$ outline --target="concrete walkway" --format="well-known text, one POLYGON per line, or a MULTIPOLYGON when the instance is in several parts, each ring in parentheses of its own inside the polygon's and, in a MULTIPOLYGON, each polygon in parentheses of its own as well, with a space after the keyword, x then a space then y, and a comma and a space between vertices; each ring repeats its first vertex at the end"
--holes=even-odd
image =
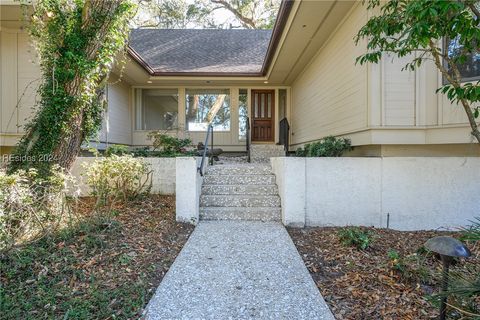
POLYGON ((285 319, 334 319, 331 313, 315 285, 286 230, 280 223, 251 221, 201 221, 192 234, 190 238, 165 277, 147 307, 145 317, 147 319, 285 319))

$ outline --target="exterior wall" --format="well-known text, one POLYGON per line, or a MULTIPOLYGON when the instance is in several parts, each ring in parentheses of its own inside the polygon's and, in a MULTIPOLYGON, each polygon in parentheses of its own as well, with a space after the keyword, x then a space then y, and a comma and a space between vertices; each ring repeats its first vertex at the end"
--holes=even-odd
MULTIPOLYGON (((151 192, 157 194, 175 194, 176 182, 176 158, 144 158, 143 160, 148 163, 152 171, 152 188, 151 192)), ((85 180, 83 176, 85 170, 83 166, 94 162, 98 158, 92 157, 77 157, 77 158, 71 170, 71 174, 75 177, 79 186, 81 196, 89 196, 90 188, 85 184, 85 180)))
POLYGON ((28 35, 21 30, 2 28, 0 32, 0 68, 1 72, 0 89, 0 146, 14 146, 23 132, 23 127, 32 115, 36 97, 36 91, 39 85, 40 73, 39 67, 35 63, 35 57, 34 50, 30 45, 28 39, 28 35))
MULTIPOLYGON (((0 33, 0 141, 1 152, 12 152, 10 147, 15 146, 24 131, 23 127, 34 114, 38 88, 41 78, 40 69, 36 60, 35 49, 30 45, 28 35, 20 29, 1 28, 0 33)), ((99 134, 100 143, 132 144, 132 126, 130 112, 130 86, 124 81, 118 81, 118 76, 112 75, 108 87, 108 109, 105 115, 102 128, 99 134)))
POLYGON ((314 141, 328 135, 340 135, 361 130, 366 128, 368 111, 367 104, 367 66, 355 66, 355 57, 359 55, 365 50, 363 45, 355 46, 353 38, 357 31, 367 20, 367 14, 358 3, 344 19, 300 76, 292 83, 292 107, 291 128, 292 134, 291 141, 293 145, 314 141))
POLYGON ((452 228, 468 225, 470 221, 479 215, 480 205, 476 199, 477 187, 480 173, 477 169, 480 164, 480 158, 451 157, 447 158, 396 157, 384 158, 272 158, 271 160, 282 200, 282 219, 285 224, 296 226, 334 226, 357 225, 381 227, 387 227, 387 219, 389 228, 401 230, 419 230, 423 229, 452 228), (306 182, 291 189, 287 182, 294 179, 306 182))
POLYGON ((444 156, 453 157, 480 157, 480 145, 475 143, 463 144, 459 143, 457 144, 424 144, 420 145, 416 144, 402 145, 387 144, 381 145, 370 145, 356 146, 353 151, 347 152, 344 156, 351 157, 400 157, 446 157, 444 156))
POLYGON ((301 145, 317 140, 328 135, 348 137, 358 149, 349 155, 356 156, 479 156, 478 147, 471 135, 466 116, 462 108, 449 102, 445 95, 435 93, 442 84, 442 77, 432 61, 427 61, 416 71, 401 71, 405 64, 413 58, 412 56, 400 58, 391 56, 384 56, 379 64, 363 66, 355 65, 355 58, 366 52, 365 42, 355 46, 353 37, 371 14, 359 2, 357 2, 310 63, 294 81, 292 85, 291 128, 292 133, 291 140, 292 150, 301 145))
POLYGON ((115 74, 110 77, 108 88, 107 91, 108 105, 104 120, 100 134, 100 141, 107 143, 130 145, 132 144, 132 140, 131 101, 131 86, 123 80, 118 78, 115 74))
MULTIPOLYGON (((199 220, 199 204, 203 179, 197 169, 201 164, 201 158, 189 157, 177 157, 175 162, 176 168, 176 220, 182 222, 196 224, 199 220)), ((206 162, 203 166, 209 166, 206 162)))

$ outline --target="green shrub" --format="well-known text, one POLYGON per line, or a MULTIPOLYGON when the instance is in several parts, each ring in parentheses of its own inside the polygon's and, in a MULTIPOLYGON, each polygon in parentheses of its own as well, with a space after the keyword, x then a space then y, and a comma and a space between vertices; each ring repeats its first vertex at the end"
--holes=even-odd
POLYGON ((189 139, 183 139, 173 136, 169 135, 159 132, 152 132, 147 136, 153 140, 153 145, 154 151, 161 151, 167 154, 181 154, 186 152, 188 147, 192 145, 192 141, 189 139))
POLYGON ((131 155, 127 155, 121 156, 113 155, 110 157, 96 159, 92 164, 86 163, 83 165, 86 170, 85 174, 87 184, 90 186, 92 195, 97 198, 97 205, 112 205, 115 201, 120 200, 124 201, 133 200, 144 194, 149 193, 151 186, 151 171, 146 163, 141 158, 135 158, 131 155))
POLYGON ((142 148, 137 148, 133 150, 132 155, 135 157, 167 157, 188 156, 194 156, 198 153, 194 150, 191 150, 179 153, 175 153, 162 151, 150 150, 150 148, 148 147, 144 147, 142 148))
POLYGON ((58 166, 53 166, 51 175, 45 178, 39 176, 37 170, 31 169, 27 171, 19 170, 11 175, 0 170, 0 250, 6 249, 16 244, 36 239, 56 230, 59 226, 70 221, 73 217, 70 205, 72 201, 78 194, 74 177, 67 173, 58 166))
POLYGON ((306 144, 303 148, 298 148, 296 151, 296 155, 300 157, 338 157, 342 156, 344 152, 352 150, 351 143, 350 139, 341 138, 337 138, 332 136, 328 136, 316 142, 310 144, 306 144))
POLYGON ((341 242, 345 245, 349 246, 353 246, 360 250, 364 250, 368 248, 371 244, 373 240, 371 232, 362 229, 358 227, 347 227, 339 230, 338 232, 338 236, 341 242))
POLYGON ((124 155, 129 153, 128 151, 128 147, 124 145, 120 145, 114 144, 107 147, 107 149, 105 151, 105 156, 110 157, 108 156, 116 155, 120 155, 118 156, 124 155))

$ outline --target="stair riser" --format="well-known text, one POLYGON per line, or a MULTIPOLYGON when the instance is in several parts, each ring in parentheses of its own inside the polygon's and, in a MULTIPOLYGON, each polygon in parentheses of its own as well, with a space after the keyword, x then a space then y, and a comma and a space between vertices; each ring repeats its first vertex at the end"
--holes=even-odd
POLYGON ((271 170, 269 166, 244 166, 240 167, 232 166, 210 166, 207 171, 207 175, 246 175, 244 174, 253 175, 263 175, 268 174, 266 175, 272 174, 271 170))
POLYGON ((230 196, 202 195, 200 199, 200 206, 203 207, 267 207, 269 208, 280 207, 280 200, 279 196, 230 196))
POLYGON ((278 195, 278 188, 274 185, 269 185, 265 186, 259 185, 204 185, 202 188, 202 194, 205 195, 278 195))
POLYGON ((275 175, 223 175, 225 176, 220 175, 214 176, 208 175, 204 177, 203 185, 208 185, 275 185, 275 175))
POLYGON ((269 208, 266 211, 265 208, 200 208, 200 220, 244 220, 267 221, 281 221, 281 208, 269 208))

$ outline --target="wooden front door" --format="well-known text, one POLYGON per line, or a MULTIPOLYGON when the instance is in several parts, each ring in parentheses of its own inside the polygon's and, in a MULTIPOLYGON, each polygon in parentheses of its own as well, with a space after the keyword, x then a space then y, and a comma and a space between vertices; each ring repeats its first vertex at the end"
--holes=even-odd
POLYGON ((251 140, 254 142, 274 142, 274 119, 275 105, 274 100, 275 94, 275 90, 252 90, 251 94, 252 96, 251 112, 252 124, 252 129, 251 140))

